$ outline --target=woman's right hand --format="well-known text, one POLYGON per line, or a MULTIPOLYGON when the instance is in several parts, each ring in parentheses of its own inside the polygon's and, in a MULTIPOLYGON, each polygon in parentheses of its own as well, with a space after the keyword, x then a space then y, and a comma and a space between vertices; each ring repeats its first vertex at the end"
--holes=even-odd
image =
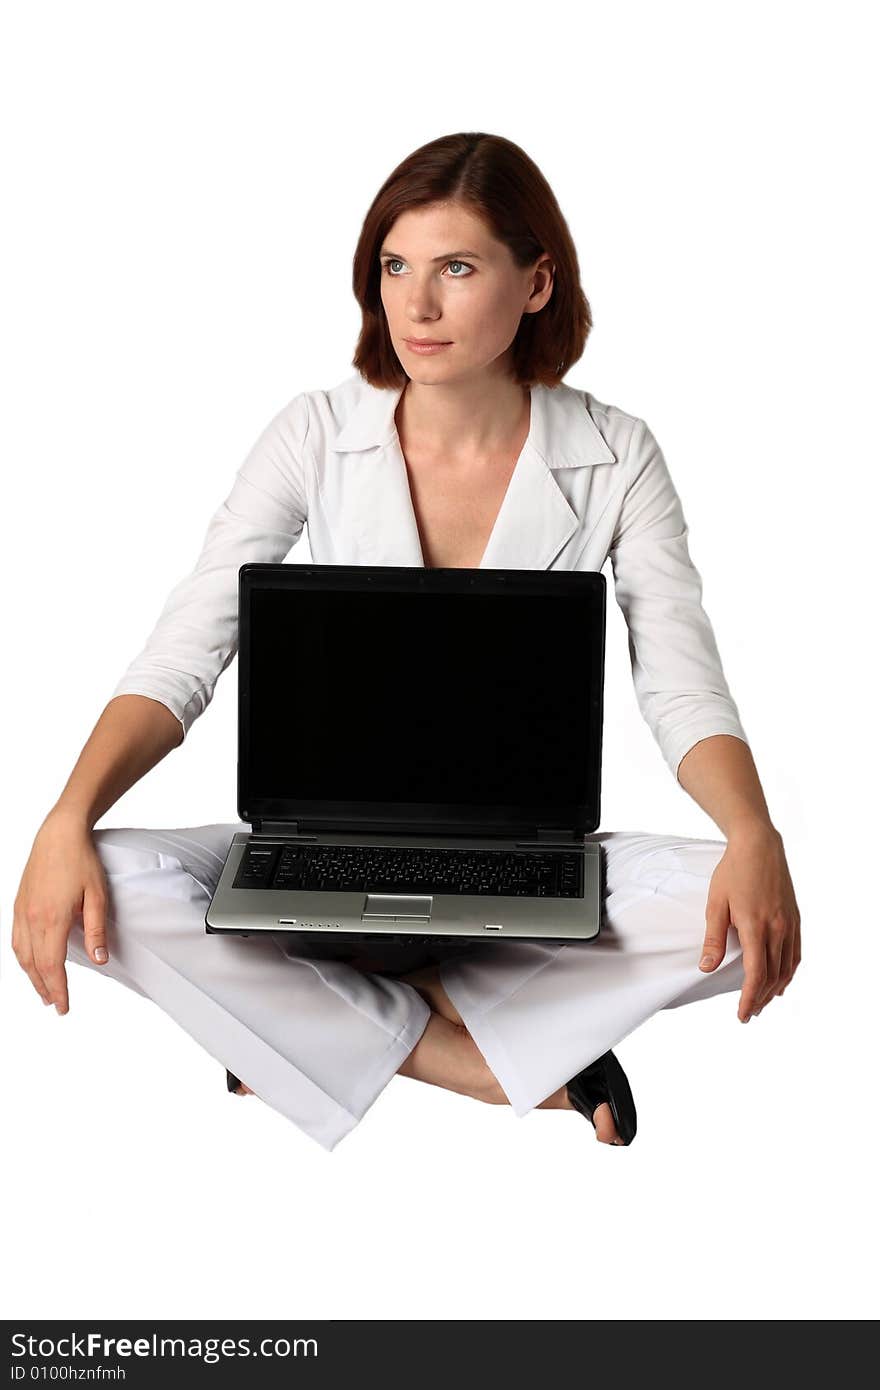
POLYGON ((56 810, 49 814, 37 834, 15 899, 12 942, 14 954, 46 1005, 54 1003, 60 1016, 68 1012, 69 1004, 65 966, 68 936, 78 914, 82 913, 86 951, 99 966, 109 959, 106 942, 106 908, 108 897, 106 876, 86 822, 56 810))

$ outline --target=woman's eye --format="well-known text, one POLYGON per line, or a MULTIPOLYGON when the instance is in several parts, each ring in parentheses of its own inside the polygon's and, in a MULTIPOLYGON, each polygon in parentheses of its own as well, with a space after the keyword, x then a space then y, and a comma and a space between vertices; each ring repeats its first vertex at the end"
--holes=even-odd
MULTIPOLYGON (((467 275, 455 274, 450 278, 468 278, 473 269, 469 264, 460 260, 452 260, 446 265, 466 267, 467 275)), ((384 270, 388 273, 391 278, 399 278, 396 273, 391 270, 391 265, 401 265, 404 263, 397 258, 390 258, 383 263, 384 270)))

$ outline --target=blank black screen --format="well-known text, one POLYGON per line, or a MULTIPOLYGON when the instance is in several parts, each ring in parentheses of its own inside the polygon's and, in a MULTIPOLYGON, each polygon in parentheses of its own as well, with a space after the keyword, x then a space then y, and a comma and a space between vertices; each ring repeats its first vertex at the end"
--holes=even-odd
POLYGON ((584 628, 584 612, 594 606, 569 595, 342 592, 316 588, 307 592, 254 588, 250 598, 250 646, 248 798, 514 806, 567 805, 586 801, 597 770, 589 766, 591 665, 602 661, 597 639, 584 628))

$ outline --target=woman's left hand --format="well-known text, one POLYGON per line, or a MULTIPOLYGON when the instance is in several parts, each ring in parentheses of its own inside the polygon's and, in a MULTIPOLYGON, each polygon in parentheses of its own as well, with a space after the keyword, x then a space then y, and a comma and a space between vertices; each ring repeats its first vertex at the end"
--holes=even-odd
POLYGON ((783 994, 801 960, 800 916, 780 834, 772 826, 743 827, 729 836, 727 847, 710 880, 706 914, 707 927, 700 967, 708 973, 717 967, 725 956, 728 926, 734 925, 742 947, 745 981, 738 1008, 739 1021, 746 1022, 777 994, 783 994))

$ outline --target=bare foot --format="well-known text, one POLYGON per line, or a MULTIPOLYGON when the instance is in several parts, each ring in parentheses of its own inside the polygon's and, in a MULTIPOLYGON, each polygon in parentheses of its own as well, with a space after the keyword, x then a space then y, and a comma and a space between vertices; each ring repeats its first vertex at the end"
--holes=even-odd
MULTIPOLYGON (((623 1144, 614 1123, 611 1107, 607 1102, 603 1102, 594 1109, 593 1119, 597 1141, 618 1145, 623 1144)), ((566 1086, 561 1086, 559 1091, 550 1096, 537 1108, 544 1108, 576 1110, 569 1097, 566 1086)))
POLYGON ((596 1130, 596 1138, 600 1142, 622 1145, 622 1141, 616 1129, 610 1105, 605 1101, 594 1109, 593 1120, 596 1130))
MULTIPOLYGON (((396 977, 411 984, 426 1000, 433 1011, 459 1026, 464 1026, 461 1017, 440 983, 439 966, 435 964, 396 977)), ((594 1110, 593 1118, 597 1141, 622 1146, 622 1141, 616 1129, 610 1105, 605 1101, 594 1110)), ((561 1108, 575 1110, 564 1086, 538 1108, 561 1108)))

